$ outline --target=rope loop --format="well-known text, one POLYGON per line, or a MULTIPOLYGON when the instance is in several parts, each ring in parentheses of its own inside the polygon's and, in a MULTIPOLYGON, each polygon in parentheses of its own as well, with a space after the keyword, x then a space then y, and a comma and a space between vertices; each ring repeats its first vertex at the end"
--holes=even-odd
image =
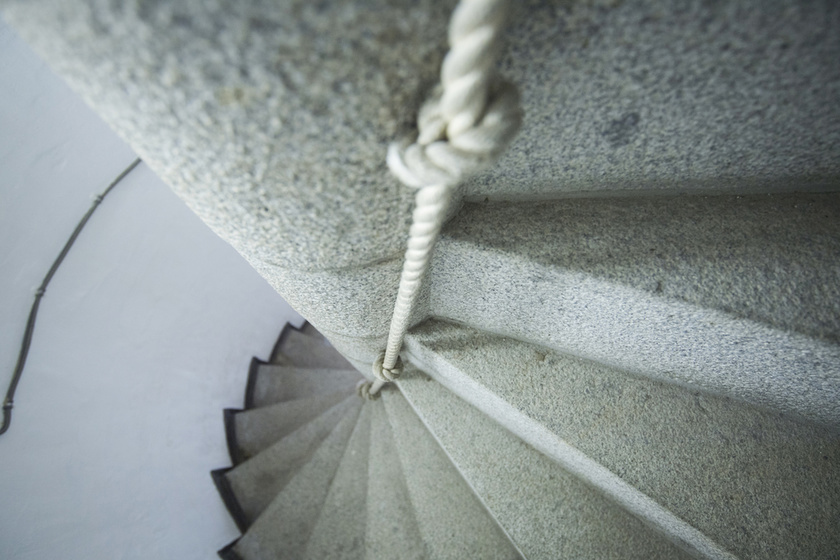
POLYGON ((395 380, 403 370, 399 354, 417 298, 456 186, 467 178, 487 168, 497 160, 510 143, 521 125, 522 115, 517 87, 497 76, 495 65, 500 48, 500 36, 505 22, 509 0, 460 0, 450 20, 449 31, 450 50, 444 58, 438 86, 420 109, 418 116, 418 135, 415 141, 390 144, 386 160, 391 172, 405 185, 417 190, 407 249, 385 351, 373 365, 374 383, 371 390, 375 393, 383 384, 395 380))
POLYGON ((372 382, 363 380, 364 381, 360 381, 356 388, 357 395, 362 398, 369 401, 374 401, 379 399, 381 395, 379 392, 371 392, 372 382))
POLYGON ((395 364, 388 369, 384 364, 386 353, 382 352, 374 363, 372 367, 373 374, 375 378, 383 382, 391 382, 400 377, 403 371, 403 363, 400 357, 397 355, 395 364))
POLYGON ((522 118, 518 91, 513 84, 498 79, 491 89, 486 109, 473 126, 453 135, 448 133, 442 105, 443 89, 439 87, 421 109, 418 119, 418 139, 410 145, 391 144, 387 157, 388 168, 404 185, 417 189, 435 185, 453 186, 491 166, 505 150, 518 131, 522 118))

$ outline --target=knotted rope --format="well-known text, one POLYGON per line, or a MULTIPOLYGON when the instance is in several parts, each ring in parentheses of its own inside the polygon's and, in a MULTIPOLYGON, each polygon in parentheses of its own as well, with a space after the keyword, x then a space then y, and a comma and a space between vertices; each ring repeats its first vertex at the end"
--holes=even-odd
POLYGON ((500 36, 506 16, 508 2, 504 0, 461 0, 452 15, 449 27, 450 50, 443 61, 439 85, 418 113, 418 137, 412 144, 391 144, 386 160, 390 170, 403 184, 417 190, 407 249, 386 348, 373 365, 374 382, 359 391, 366 398, 375 397, 382 385, 399 377, 403 367, 399 355, 412 311, 450 204, 454 188, 466 178, 487 168, 495 162, 518 131, 521 121, 518 92, 515 86, 502 80, 494 69, 500 46, 500 36))

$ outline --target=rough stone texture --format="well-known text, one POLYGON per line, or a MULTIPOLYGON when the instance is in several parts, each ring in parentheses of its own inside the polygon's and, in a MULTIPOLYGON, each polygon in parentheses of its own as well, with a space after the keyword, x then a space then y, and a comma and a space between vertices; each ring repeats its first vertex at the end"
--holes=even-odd
POLYGON ((321 444, 338 424, 358 402, 358 398, 354 396, 348 398, 326 411, 317 418, 296 430, 256 456, 242 463, 224 475, 229 482, 249 523, 257 519, 273 498, 311 458, 321 444))
MULTIPOLYGON (((388 143, 411 132, 417 108, 437 77, 452 0, 324 2, 212 1, 2 0, 3 15, 191 207, 214 231, 229 242, 297 309, 317 325, 365 373, 380 349, 390 321, 413 194, 390 177, 383 162, 388 143)), ((464 185, 461 192, 475 198, 543 197, 650 192, 740 192, 838 189, 840 180, 840 9, 835 2, 783 0, 730 2, 643 0, 531 0, 519 3, 510 21, 501 68, 522 90, 525 120, 521 133, 499 165, 464 185)), ((425 295, 413 318, 420 322, 427 312, 425 295)))
POLYGON ((778 195, 573 200, 517 204, 469 204, 447 228, 437 248, 431 270, 431 314, 610 364, 626 371, 688 385, 818 421, 840 429, 840 198, 837 194, 786 194, 778 195))
POLYGON ((396 298, 402 264, 402 252, 391 259, 362 268, 333 271, 307 272, 280 268, 258 263, 255 268, 289 301, 294 303, 315 326, 333 342, 336 335, 348 335, 354 338, 372 337, 385 334, 393 311, 393 302, 396 298))
POLYGON ((469 484, 528 560, 553 560, 557 558, 599 559, 674 559, 690 557, 636 518, 492 420, 419 371, 409 367, 398 383, 401 391, 469 484))
POLYGON ((290 329, 284 333, 279 348, 279 352, 288 359, 297 367, 308 368, 352 369, 350 365, 339 352, 334 349, 326 340, 310 336, 294 329, 290 329))
POLYGON ((392 429, 414 512, 425 545, 426 557, 437 560, 459 560, 465 558, 500 559, 520 559, 520 554, 474 494, 400 393, 395 391, 385 391, 382 396, 392 429))
MULTIPOLYGON (((444 385, 533 444, 545 429, 559 438, 558 444, 573 446, 740 558, 829 558, 840 549, 837 522, 840 517, 840 436, 821 427, 801 423, 730 400, 634 377, 599 364, 557 353, 548 349, 431 320, 409 336, 408 347, 413 356, 444 385)), ((553 457, 550 448, 540 450, 553 457)), ((577 472, 585 481, 589 474, 577 472)))
POLYGON ((305 551, 307 541, 318 520, 323 504, 357 422, 363 403, 356 398, 353 405, 306 463, 273 498, 270 504, 233 548, 242 560, 299 560, 305 551))
MULTIPOLYGON (((388 143, 411 131, 417 108, 436 79, 453 0, 372 0, 348 2, 193 0, 170 2, 148 0, 2 0, 4 18, 72 85, 216 233, 232 244, 290 303, 315 323, 363 372, 380 348, 390 320, 413 194, 388 175, 383 159, 388 143)), ((529 0, 517 4, 501 67, 522 88, 525 116, 523 131, 498 166, 461 187, 473 200, 529 197, 634 196, 643 192, 760 192, 840 189, 840 7, 835 1, 529 0)), ((570 365, 568 380, 604 397, 603 407, 592 411, 586 401, 557 407, 558 417, 612 428, 582 430, 579 446, 609 465, 608 449, 626 449, 634 459, 609 466, 719 538, 734 551, 756 556, 827 557, 838 550, 836 525, 820 517, 837 505, 836 486, 807 478, 837 472, 836 443, 827 447, 822 464, 810 445, 818 430, 793 423, 778 432, 768 430, 778 418, 738 405, 709 419, 683 401, 693 393, 672 387, 661 390, 684 405, 646 417, 643 393, 621 388, 633 379, 618 371, 596 383, 579 381, 570 365), (787 449, 794 459, 752 463, 739 447, 757 454, 787 449), (692 494, 681 470, 694 474, 695 487, 716 489, 710 494, 692 494), (679 455, 684 443, 696 443, 708 453, 679 455), (652 421, 660 413, 668 420, 685 412, 684 424, 652 421), (693 421, 702 427, 690 433, 675 428, 693 421), (646 474, 649 459, 668 465, 646 474), (717 433, 714 421, 735 423, 717 433), (703 472, 687 458, 709 463, 703 472), (655 438, 633 426, 639 420, 655 438), (776 499, 774 509, 757 505, 776 499)), ((592 262, 589 273, 614 275, 602 283, 606 293, 634 289, 640 305, 658 301, 691 305, 688 316, 662 317, 666 328, 696 327, 668 348, 657 347, 639 373, 660 373, 659 355, 678 365, 686 349, 678 341, 698 344, 718 327, 702 324, 706 318, 752 322, 779 333, 780 341, 805 340, 816 353, 775 351, 802 364, 772 371, 771 386, 790 373, 793 401, 762 403, 789 411, 823 401, 830 415, 836 413, 836 289, 822 277, 815 285, 810 263, 836 263, 836 253, 814 258, 808 238, 798 238, 788 267, 749 276, 735 260, 725 283, 707 275, 710 253, 666 252, 671 260, 651 261, 615 236, 612 240, 635 257, 605 269, 592 262), (649 280, 664 274, 663 297, 649 280)), ((390 544, 368 526, 366 543, 373 557, 411 557, 418 536, 398 470, 379 472, 371 469, 371 480, 390 478, 396 486, 385 491, 369 485, 369 522, 399 516, 405 542, 390 544)), ((536 413, 574 394, 544 390, 538 363, 506 378, 533 399, 516 403, 536 413)), ((380 402, 375 406, 371 458, 396 455, 380 402)), ((497 307, 481 321, 489 329, 504 315, 543 316, 540 305, 497 307)), ((504 245, 475 252, 473 276, 495 265, 484 255, 506 255, 504 245)), ((719 351, 744 363, 745 351, 708 338, 706 360, 719 351)), ((608 363, 619 355, 638 356, 638 348, 606 347, 608 363)), ((764 263, 760 244, 740 239, 752 258, 764 263)), ((494 294, 462 292, 462 300, 477 305, 494 294)), ((432 290, 413 317, 420 321, 431 308, 432 290)), ((471 355, 463 341, 454 340, 446 351, 471 355)), ((598 316, 585 314, 587 302, 576 302, 590 325, 598 326, 598 316)), ((605 326, 633 323, 614 312, 605 326)), ((772 228, 752 234, 787 241, 772 228)), ((728 401, 696 396, 703 408, 728 401)), ((544 242, 546 254, 563 253, 555 242, 544 242)), ((518 366, 503 360, 480 366, 508 366, 507 375, 518 366)), ((493 226, 515 237, 516 231, 501 221, 493 226)), ((529 262, 507 252, 508 261, 527 267, 529 262)), ((817 207, 790 212, 805 217, 817 207)), ((758 382, 755 367, 745 379, 758 382)), ((634 230, 646 244, 654 239, 634 230)), ((655 241, 671 240, 667 230, 655 241)))
POLYGON ((358 372, 354 370, 308 369, 268 364, 259 365, 254 390, 253 407, 262 407, 276 403, 310 397, 320 394, 354 388, 360 378, 358 372))
MULTIPOLYGON (((215 0, 178 2, 82 0, 4 0, 4 16, 202 218, 271 279, 273 268, 320 270, 365 265, 401 255, 412 195, 387 174, 383 160, 387 144, 411 129, 417 108, 437 77, 452 0, 398 1, 373 0, 328 3, 215 0)), ((522 133, 500 165, 466 186, 468 194, 521 195, 611 190, 753 190, 837 187, 840 176, 840 66, 840 11, 834 1, 809 2, 788 0, 719 2, 646 0, 570 2, 535 0, 520 3, 509 28, 502 70, 521 86, 526 118, 522 133)))
POLYGON ((350 395, 349 387, 343 391, 330 393, 294 400, 250 410, 239 412, 234 416, 236 439, 244 458, 252 457, 315 418, 350 395))
POLYGON ((406 485, 405 475, 401 467, 392 430, 385 411, 384 403, 380 400, 367 404, 371 409, 371 445, 368 469, 367 521, 366 525, 365 556, 366 560, 376 560, 384 558, 397 558, 411 560, 425 560, 426 552, 406 485))
POLYGON ((515 194, 617 190, 740 191, 837 187, 840 140, 840 65, 840 9, 834 1, 705 1, 593 0, 582 2, 532 0, 520 3, 519 16, 514 21, 502 70, 522 87, 526 117, 522 133, 500 165, 468 185, 468 193, 504 197, 515 194))
POLYGON ((300 332, 317 339, 322 341, 329 342, 324 335, 317 330, 310 322, 306 322, 299 328, 300 332))
POLYGON ((67 2, 5 2, 4 15, 73 86, 184 199, 213 228, 245 255, 282 267, 322 269, 365 263, 401 252, 399 233, 407 230, 412 194, 387 174, 384 159, 387 144, 411 124, 422 97, 435 80, 444 49, 446 23, 454 2, 377 1, 329 3, 254 1, 179 2, 135 1, 116 4, 103 0, 67 2), (377 201, 359 213, 358 200, 377 201))
MULTIPOLYGON (((534 264, 577 273, 728 314, 837 343, 840 338, 840 193, 697 197, 693 196, 571 200, 525 204, 468 204, 444 232, 433 275, 434 314, 440 313, 439 300, 448 298, 439 294, 450 276, 459 276, 456 262, 446 264, 450 241, 467 243, 481 250, 496 251, 534 264)), ((485 285, 483 293, 492 293, 492 285, 485 285)), ((542 278, 529 278, 531 283, 539 283, 542 278)), ((477 267, 462 267, 471 273, 477 267)))
POLYGON ((368 463, 370 447, 371 413, 370 406, 363 407, 354 431, 327 495, 318 520, 309 539, 303 559, 312 560, 363 560, 365 555, 366 525, 366 507, 368 476, 368 463))

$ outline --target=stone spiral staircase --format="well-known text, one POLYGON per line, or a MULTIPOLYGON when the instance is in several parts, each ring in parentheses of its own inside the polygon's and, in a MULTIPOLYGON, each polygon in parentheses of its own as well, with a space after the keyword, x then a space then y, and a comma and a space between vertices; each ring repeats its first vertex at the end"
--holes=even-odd
POLYGON ((365 401, 356 396, 355 385, 363 379, 315 329, 307 324, 300 330, 286 325, 269 362, 253 361, 246 392, 246 410, 225 410, 228 444, 235 468, 213 471, 214 482, 244 536, 218 553, 225 559, 286 558, 519 558, 519 553, 474 494, 402 396, 397 391, 385 391, 381 400, 365 401))
POLYGON ((577 556, 588 551, 598 557, 681 558, 687 555, 632 516, 621 511, 595 492, 573 482, 559 469, 422 374, 412 367, 397 391, 389 387, 376 402, 359 399, 354 388, 363 378, 309 323, 299 329, 286 325, 268 362, 253 359, 245 395, 245 410, 225 410, 228 446, 234 467, 212 471, 213 480, 243 536, 218 552, 224 560, 270 559, 383 558, 523 558, 519 545, 531 552, 537 542, 513 542, 494 514, 503 513, 502 521, 510 522, 504 511, 489 511, 482 499, 522 500, 524 493, 535 508, 527 516, 535 525, 530 536, 545 539, 535 557, 577 556), (571 513, 582 505, 591 511, 565 523, 594 523, 580 537, 588 537, 591 531, 611 531, 602 542, 568 540, 568 533, 539 503, 547 499, 555 501, 550 508, 584 497, 585 502, 566 509, 571 513), (447 453, 460 435, 480 444, 455 464, 447 453), (419 416, 412 406, 427 404, 428 398, 436 401, 426 415, 419 416), (481 471, 486 464, 491 470, 465 478, 459 467, 481 471), (448 432, 447 423, 463 424, 462 434, 448 432), (525 471, 503 473, 526 458, 525 471), (478 482, 486 494, 477 494, 469 484, 478 482), (624 549, 630 543, 634 550, 630 557, 624 549), (607 515, 607 523, 594 518, 607 515))
POLYGON ((412 331, 408 345, 412 361, 438 373, 440 384, 413 366, 376 401, 361 400, 354 389, 362 377, 313 326, 285 327, 268 361, 254 359, 248 376, 244 410, 225 410, 228 445, 234 466, 212 472, 216 486, 244 536, 218 552, 224 560, 299 558, 321 559, 436 558, 833 558, 840 549, 836 528, 840 512, 840 479, 836 476, 840 450, 836 431, 723 398, 620 373, 606 366, 440 320, 430 320, 412 331), (442 385, 471 385, 473 406, 442 385), (480 371, 470 365, 468 347, 482 348, 486 359, 480 371), (542 441, 532 435, 538 424, 542 441), (560 437, 568 446, 558 451, 560 437))
POLYGON ((377 402, 363 403, 354 397, 352 367, 366 375, 385 343, 396 293, 413 195, 388 174, 384 160, 389 143, 412 131, 423 96, 438 79, 452 0, 117 2, 93 0, 4 0, 4 15, 212 229, 241 253, 348 361, 339 361, 313 333, 289 330, 274 363, 253 368, 245 412, 227 413, 233 468, 214 477, 245 536, 222 552, 226 558, 478 558, 518 555, 531 559, 675 558, 840 559, 840 104, 840 8, 831 0, 523 1, 511 22, 501 72, 521 88, 525 118, 521 133, 497 167, 462 184, 463 203, 442 232, 402 353, 408 371, 377 402))

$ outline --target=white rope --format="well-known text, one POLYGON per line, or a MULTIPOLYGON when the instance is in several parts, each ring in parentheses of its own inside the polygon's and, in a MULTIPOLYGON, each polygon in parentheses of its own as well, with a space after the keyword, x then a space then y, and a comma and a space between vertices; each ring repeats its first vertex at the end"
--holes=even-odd
POLYGON ((408 146, 393 144, 389 147, 387 162, 391 172, 407 186, 418 189, 398 293, 385 351, 373 365, 374 383, 360 392, 369 398, 375 396, 383 384, 398 378, 403 368, 399 355, 412 311, 451 200, 453 188, 466 178, 490 166, 505 149, 517 132, 521 122, 518 93, 514 86, 501 80, 496 74, 495 65, 500 46, 500 34, 505 20, 508 2, 504 0, 461 0, 452 15, 449 27, 449 51, 442 64, 440 84, 420 109, 418 117, 418 138, 408 146))
POLYGON ((356 389, 357 395, 363 399, 368 400, 377 400, 381 396, 378 392, 378 387, 376 392, 371 393, 371 389, 373 388, 373 384, 364 380, 357 383, 356 389))

